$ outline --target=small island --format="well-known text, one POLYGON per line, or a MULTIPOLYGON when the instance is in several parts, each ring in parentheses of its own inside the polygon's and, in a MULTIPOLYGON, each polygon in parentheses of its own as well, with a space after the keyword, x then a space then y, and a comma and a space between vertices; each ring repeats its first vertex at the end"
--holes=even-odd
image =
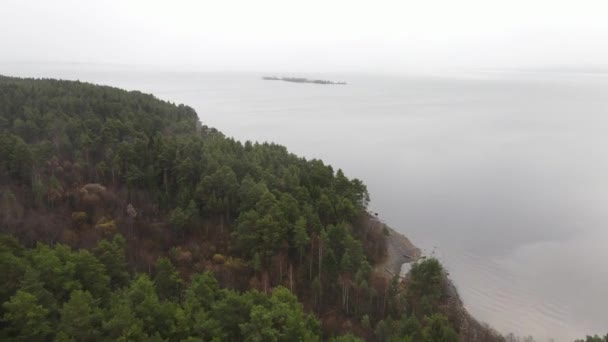
POLYGON ((310 83, 328 85, 346 85, 346 82, 337 82, 326 80, 317 80, 304 78, 290 77, 263 76, 265 77, 262 77, 263 80, 280 81, 292 82, 297 83, 310 83))

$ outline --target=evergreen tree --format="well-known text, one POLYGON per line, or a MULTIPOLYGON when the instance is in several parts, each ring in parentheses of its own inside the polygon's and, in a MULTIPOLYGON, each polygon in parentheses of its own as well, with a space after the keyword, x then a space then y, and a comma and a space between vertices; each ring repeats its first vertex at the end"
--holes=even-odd
POLYGON ((59 326, 60 332, 63 336, 76 341, 98 341, 100 338, 102 317, 102 313, 91 294, 85 291, 77 290, 71 293, 69 301, 65 302, 60 312, 61 316, 59 326))
POLYGON ((163 299, 168 299, 175 300, 180 297, 183 285, 183 282, 179 275, 179 274, 169 259, 164 257, 158 259, 156 264, 154 281, 159 297, 163 299))
POLYGON ((15 340, 28 341, 45 341, 52 331, 48 319, 48 310, 42 307, 35 296, 25 291, 20 290, 2 305, 5 311, 3 319, 8 325, 6 328, 8 337, 15 340))
POLYGON ((457 342, 458 338, 457 334, 449 324, 446 317, 442 315, 438 314, 434 314, 429 317, 425 327, 422 329, 422 334, 424 341, 429 342, 457 342))
POLYGON ((126 241, 121 235, 117 235, 111 240, 104 240, 100 241, 94 251, 95 255, 104 266, 110 279, 111 288, 118 288, 127 285, 129 280, 129 274, 127 268, 127 263, 125 257, 125 251, 126 241))

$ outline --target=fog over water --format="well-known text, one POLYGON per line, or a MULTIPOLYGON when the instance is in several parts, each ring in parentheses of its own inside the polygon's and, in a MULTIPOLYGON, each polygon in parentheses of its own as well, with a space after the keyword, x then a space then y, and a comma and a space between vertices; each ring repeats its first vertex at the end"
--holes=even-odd
POLYGON ((299 74, 286 76, 302 76, 348 82, 347 86, 335 86, 262 81, 263 74, 251 73, 232 74, 139 72, 124 70, 97 70, 85 67, 71 68, 0 65, 0 75, 59 77, 106 84, 153 93, 159 98, 187 104, 195 108, 204 123, 240 140, 271 141, 286 145, 290 151, 308 158, 320 158, 345 172, 347 176, 360 178, 367 184, 372 198, 371 206, 388 224, 409 237, 428 254, 434 253, 445 263, 467 307, 473 315, 501 331, 566 341, 592 333, 605 333, 608 328, 608 266, 608 210, 608 74, 560 72, 464 72, 439 75, 387 77, 376 76, 299 74))

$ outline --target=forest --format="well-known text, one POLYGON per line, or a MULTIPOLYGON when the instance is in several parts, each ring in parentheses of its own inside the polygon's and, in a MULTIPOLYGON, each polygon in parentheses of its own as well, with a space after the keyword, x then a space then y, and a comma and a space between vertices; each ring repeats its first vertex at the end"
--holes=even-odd
MULTIPOLYGON (((367 207, 370 198, 365 184, 318 160, 308 160, 289 153, 285 147, 270 143, 247 142, 242 143, 202 124, 193 108, 164 101, 147 94, 75 81, 0 77, 0 271, 3 275, 0 290, 0 337, 4 340, 47 341, 149 340, 170 341, 463 341, 464 322, 447 296, 446 272, 434 257, 415 262, 407 278, 391 277, 376 267, 386 256, 387 229, 374 228, 367 207)), ((505 340, 487 328, 465 340, 496 341, 505 340)))

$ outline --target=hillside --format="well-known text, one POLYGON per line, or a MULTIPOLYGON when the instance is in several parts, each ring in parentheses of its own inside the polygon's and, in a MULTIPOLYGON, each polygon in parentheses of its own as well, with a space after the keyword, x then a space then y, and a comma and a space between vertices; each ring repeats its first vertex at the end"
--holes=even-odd
MULTIPOLYGON (((441 266, 434 258, 416 263, 406 281, 388 277, 380 265, 387 263, 387 230, 366 212, 369 195, 362 181, 350 178, 319 160, 308 160, 289 153, 285 147, 269 143, 238 142, 202 124, 193 108, 159 100, 151 95, 73 81, 21 79, 0 76, 0 232, 0 270, 3 276, 0 296, 1 338, 33 340, 80 340, 261 341, 326 340, 353 341, 359 338, 372 341, 404 340, 456 341, 463 325, 450 305, 448 284, 441 266)), ((483 340, 499 339, 488 330, 483 340)), ((482 340, 468 334, 466 340, 482 340)))

